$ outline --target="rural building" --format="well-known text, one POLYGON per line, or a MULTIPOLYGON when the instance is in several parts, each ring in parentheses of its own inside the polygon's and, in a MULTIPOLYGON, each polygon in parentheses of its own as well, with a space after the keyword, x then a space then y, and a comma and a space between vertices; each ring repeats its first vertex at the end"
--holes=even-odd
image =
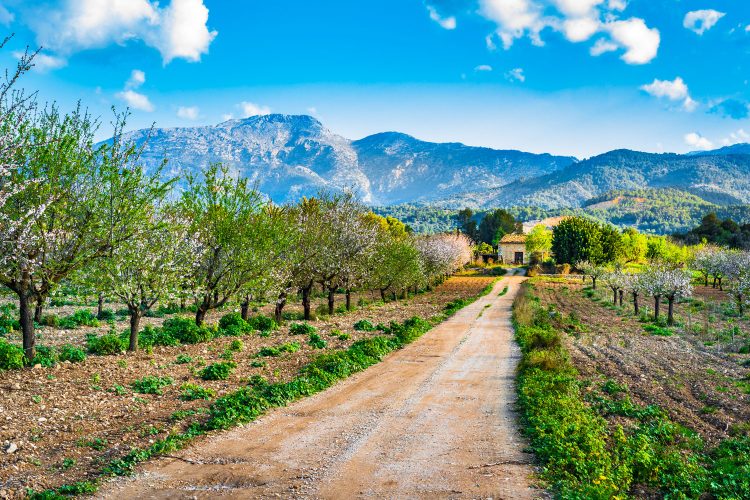
POLYGON ((526 234, 506 234, 500 239, 498 246, 498 255, 502 263, 507 264, 529 264, 529 257, 526 251, 526 234))

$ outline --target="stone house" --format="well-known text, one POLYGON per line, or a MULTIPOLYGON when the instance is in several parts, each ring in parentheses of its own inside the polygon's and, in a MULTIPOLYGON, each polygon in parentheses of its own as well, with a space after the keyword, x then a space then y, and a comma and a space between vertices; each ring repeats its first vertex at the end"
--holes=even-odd
POLYGON ((513 234, 507 234, 502 237, 498 245, 498 255, 501 262, 505 264, 529 264, 529 257, 526 251, 526 234, 513 234))

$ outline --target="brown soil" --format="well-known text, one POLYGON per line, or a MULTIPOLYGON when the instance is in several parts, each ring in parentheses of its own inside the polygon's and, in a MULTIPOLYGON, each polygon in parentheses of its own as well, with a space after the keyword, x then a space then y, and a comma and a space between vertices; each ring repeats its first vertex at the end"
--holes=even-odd
MULTIPOLYGON (((28 488, 40 490, 87 479, 109 461, 127 454, 134 447, 144 447, 155 440, 162 438, 171 430, 181 430, 200 415, 181 420, 169 419, 178 410, 200 411, 210 405, 209 401, 184 402, 179 399, 181 383, 189 382, 213 389, 220 396, 241 386, 252 375, 261 374, 273 382, 288 380, 295 376, 300 368, 321 352, 308 345, 306 338, 291 335, 285 327, 266 338, 254 335, 242 337, 245 348, 233 356, 238 368, 227 381, 203 381, 196 374, 202 363, 210 364, 218 361, 234 338, 218 338, 203 344, 155 348, 152 355, 143 352, 118 356, 89 356, 85 362, 77 364, 63 363, 55 367, 8 371, 0 374, 0 495, 19 496, 28 488), (174 385, 164 388, 162 395, 134 394, 130 387, 132 381, 148 375, 174 378, 174 385), (277 345, 295 340, 303 346, 297 353, 261 359, 267 362, 266 367, 251 367, 260 347, 277 345), (196 361, 186 364, 175 364, 178 354, 190 355, 196 361), (1 453, 11 442, 18 448, 13 454, 1 453), (98 450, 87 444, 100 439, 104 449, 98 450), (127 390, 123 395, 115 392, 117 385, 127 390)), ((358 339, 380 333, 355 331, 352 326, 356 321, 367 318, 374 323, 403 320, 414 315, 428 318, 440 313, 447 302, 476 295, 494 279, 489 277, 454 277, 433 291, 407 300, 365 307, 350 313, 312 322, 329 345, 326 349, 344 349, 358 339), (330 334, 335 329, 352 336, 344 341, 330 334)), ((79 330, 72 330, 75 334, 83 336, 79 330)))
POLYGON ((530 487, 531 457, 523 452, 524 442, 517 432, 513 408, 515 368, 521 356, 513 340, 510 318, 511 306, 522 277, 510 277, 497 284, 491 293, 465 308, 414 343, 386 358, 383 362, 325 392, 276 411, 247 426, 217 436, 179 454, 179 459, 166 458, 150 464, 140 475, 111 484, 100 496, 111 498, 257 498, 262 497, 337 498, 379 497, 394 498, 533 498, 544 494, 530 487), (499 292, 507 285, 508 293, 499 297, 499 292))
MULTIPOLYGON (((608 378, 627 385, 634 401, 644 404, 656 404, 668 411, 671 418, 695 430, 711 443, 726 438, 731 432, 750 420, 750 384, 747 378, 750 371, 740 364, 749 356, 738 355, 706 345, 692 334, 686 334, 679 329, 676 335, 666 337, 650 335, 644 331, 644 326, 631 313, 630 303, 620 311, 606 306, 606 299, 596 302, 584 296, 580 282, 565 283, 536 283, 536 291, 545 307, 551 305, 565 315, 575 314, 587 328, 575 336, 567 336, 566 342, 576 366, 584 377, 602 382, 608 378)), ((688 304, 680 304, 677 314, 684 315, 688 304)), ((602 290, 603 297, 607 297, 606 290, 602 290)))

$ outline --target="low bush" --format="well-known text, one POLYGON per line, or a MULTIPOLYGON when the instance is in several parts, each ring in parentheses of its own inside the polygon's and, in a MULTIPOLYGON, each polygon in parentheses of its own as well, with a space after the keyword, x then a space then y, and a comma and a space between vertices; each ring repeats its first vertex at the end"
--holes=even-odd
MULTIPOLYGON (((162 346, 175 346, 180 345, 180 341, 174 337, 171 331, 166 330, 163 328, 156 328, 150 325, 145 325, 138 335, 138 342, 141 347, 162 346)), ((127 331, 123 334, 129 339, 129 332, 127 331)))
POLYGON ((0 339, 0 370, 22 369, 24 365, 24 352, 22 348, 18 346, 8 343, 5 339, 0 339))
POLYGON ((161 329, 164 334, 184 344, 194 344, 208 341, 213 337, 213 333, 211 329, 205 326, 198 326, 192 319, 186 318, 170 318, 165 321, 161 329))
POLYGON ((200 373, 200 377, 205 380, 227 380, 236 367, 236 363, 232 362, 218 362, 205 367, 200 373))
POLYGON ((58 360, 58 355, 56 351, 53 347, 45 346, 36 346, 34 358, 32 362, 32 366, 39 365, 43 367, 51 367, 55 365, 58 360))
POLYGON ((266 316, 262 314, 259 314, 249 318, 248 323, 253 329, 258 331, 265 332, 273 331, 278 329, 278 325, 274 319, 270 317, 266 316))
POLYGON ((298 342, 290 342, 274 347, 265 347, 260 349, 257 356, 262 357, 274 357, 279 356, 284 353, 293 353, 299 350, 301 346, 298 342))
POLYGON ((98 337, 93 334, 89 334, 86 342, 88 351, 93 354, 102 355, 115 355, 124 352, 126 348, 125 342, 117 335, 109 334, 98 337))
POLYGON ((353 326, 354 329, 360 331, 375 331, 376 329, 375 325, 368 320, 367 319, 363 319, 356 322, 353 326))
POLYGON ((116 315, 114 310, 110 309, 103 309, 96 316, 99 321, 104 321, 106 322, 116 320, 117 315, 116 315))
POLYGON ((66 361, 73 363, 83 362, 86 358, 86 354, 84 350, 80 348, 74 346, 70 344, 66 344, 61 346, 59 350, 58 357, 59 361, 63 362, 66 361))
POLYGON ((20 329, 20 325, 16 318, 16 305, 11 303, 0 306, 0 338, 12 332, 20 329))
POLYGON ((167 377, 145 376, 144 378, 138 379, 131 383, 131 387, 134 392, 141 394, 152 394, 161 395, 162 393, 161 389, 171 385, 175 382, 171 377, 167 377))
POLYGON ((41 319, 41 325, 48 326, 54 328, 58 328, 60 325, 60 319, 57 315, 53 314, 44 314, 41 319))
POLYGON ((656 324, 648 324, 644 326, 644 330, 652 335, 661 336, 670 336, 674 333, 670 329, 656 324))
POLYGON ((323 349, 327 346, 327 342, 317 333, 310 333, 309 338, 308 344, 317 349, 323 349))
POLYGON ((222 335, 231 336, 240 336, 252 331, 253 327, 248 322, 243 319, 239 313, 234 312, 224 315, 219 322, 219 330, 222 335))
POLYGON ((227 349, 232 352, 238 352, 244 350, 244 344, 241 340, 237 339, 234 339, 230 344, 227 349))
POLYGON ((178 364, 185 364, 190 363, 194 360, 193 359, 192 357, 186 354, 181 354, 177 356, 175 363, 178 364))
POLYGON ((92 312, 84 308, 73 313, 72 315, 59 319, 58 324, 60 328, 69 329, 74 329, 83 326, 97 327, 100 326, 100 322, 92 312))
POLYGON ((302 322, 300 323, 294 323, 290 325, 290 334, 295 335, 309 335, 316 332, 318 330, 314 326, 309 324, 310 323, 302 322))
POLYGON ((192 401, 201 399, 208 400, 215 396, 215 391, 211 389, 202 387, 196 384, 186 383, 179 388, 183 391, 180 395, 180 399, 186 401, 192 401))

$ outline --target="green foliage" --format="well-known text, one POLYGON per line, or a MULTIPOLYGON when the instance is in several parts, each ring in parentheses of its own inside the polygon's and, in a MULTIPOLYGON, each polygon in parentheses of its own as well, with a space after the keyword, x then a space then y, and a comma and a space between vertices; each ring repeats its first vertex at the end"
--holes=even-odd
MULTIPOLYGON (((144 348, 156 346, 176 346, 180 344, 180 342, 174 335, 174 330, 163 328, 156 328, 150 325, 147 325, 142 328, 138 334, 138 345, 144 348)), ((125 342, 129 341, 129 331, 124 331, 121 338, 125 342)))
POLYGON ((288 343, 282 344, 276 347, 265 347, 260 349, 257 355, 260 357, 275 357, 279 356, 283 353, 293 353, 299 350, 301 346, 298 342, 292 342, 288 343))
POLYGON ((450 316, 454 314, 459 310, 463 308, 471 302, 470 300, 459 298, 447 303, 444 307, 443 311, 446 316, 450 316))
POLYGON ((305 322, 300 323, 295 323, 291 324, 289 330, 290 330, 290 334, 295 335, 309 335, 316 332, 318 330, 314 326, 305 322))
POLYGON ((375 331, 376 329, 374 325, 368 320, 366 319, 362 319, 353 324, 353 328, 358 331, 375 331))
POLYGON ((173 338, 184 344, 194 344, 209 341, 213 336, 213 331, 207 327, 196 325, 195 321, 187 318, 177 317, 168 319, 165 321, 161 329, 163 333, 168 338, 173 338))
POLYGON ((525 244, 527 253, 531 255, 540 255, 550 253, 552 246, 552 232, 543 225, 539 224, 532 229, 526 236, 525 244))
POLYGON ((230 344, 227 349, 228 349, 228 351, 236 352, 244 350, 244 344, 241 340, 237 339, 234 339, 230 344))
POLYGON ((37 346, 34 359, 33 359, 31 364, 34 365, 40 364, 43 367, 51 367, 55 365, 58 359, 58 355, 56 351, 53 347, 45 346, 37 346))
POLYGON ((69 344, 65 344, 59 348, 58 358, 60 362, 67 361, 72 363, 83 362, 86 358, 86 354, 84 350, 69 344))
POLYGON ((176 357, 176 364, 187 364, 192 362, 193 358, 190 356, 186 354, 181 354, 176 357))
POLYGON ((262 314, 258 314, 249 318, 248 323, 252 329, 263 332, 273 331, 278 329, 278 325, 274 319, 270 317, 266 316, 262 314))
POLYGON ((162 393, 161 389, 171 385, 175 382, 171 377, 167 377, 145 376, 144 378, 138 379, 131 383, 131 387, 134 392, 141 394, 152 394, 161 395, 162 393))
POLYGON ((89 334, 86 341, 88 351, 93 354, 102 355, 115 355, 124 352, 127 346, 119 336, 110 334, 97 337, 95 334, 89 334))
POLYGON ((521 231, 521 224, 515 219, 511 213, 504 209, 497 209, 493 211, 485 213, 479 225, 478 233, 479 241, 496 246, 501 238, 505 235, 521 231))
POLYGON ((572 265, 582 261, 588 261, 595 265, 600 265, 614 262, 622 255, 623 247, 621 235, 615 228, 607 224, 601 224, 593 220, 582 217, 570 217, 560 222, 553 230, 552 250, 558 263, 567 263, 572 265))
POLYGON ((327 346, 327 342, 317 333, 311 333, 309 336, 309 343, 313 348, 318 349, 323 349, 327 346))
POLYGON ((644 330, 652 335, 661 336, 670 336, 674 334, 671 329, 655 324, 648 324, 644 326, 644 330))
POLYGON ((50 326, 48 327, 56 328, 60 327, 60 318, 55 314, 44 314, 41 319, 41 324, 45 326, 50 326))
POLYGON ((22 348, 18 346, 9 343, 0 337, 0 370, 21 369, 24 365, 24 352, 22 348))
POLYGON ((200 377, 205 380, 227 380, 236 367, 236 363, 232 362, 217 362, 206 367, 200 371, 200 377))
POLYGON ((73 313, 72 315, 59 319, 58 326, 65 329, 74 329, 83 326, 98 327, 100 324, 96 316, 90 311, 85 309, 81 309, 73 313))
POLYGON ((239 313, 234 312, 223 316, 219 322, 219 329, 223 335, 235 336, 239 336, 252 331, 254 329, 248 322, 243 319, 239 313))
POLYGON ((202 387, 196 384, 188 383, 184 383, 181 387, 182 392, 179 399, 186 401, 192 401, 201 399, 208 400, 215 396, 215 391, 211 389, 202 387))
POLYGON ((14 304, 5 304, 0 306, 0 337, 2 337, 13 331, 19 330, 20 326, 18 322, 15 318, 16 314, 16 308, 14 304))
POLYGON ((105 321, 105 322, 114 320, 116 319, 116 315, 113 309, 102 309, 100 313, 97 314, 97 319, 100 321, 105 321))

